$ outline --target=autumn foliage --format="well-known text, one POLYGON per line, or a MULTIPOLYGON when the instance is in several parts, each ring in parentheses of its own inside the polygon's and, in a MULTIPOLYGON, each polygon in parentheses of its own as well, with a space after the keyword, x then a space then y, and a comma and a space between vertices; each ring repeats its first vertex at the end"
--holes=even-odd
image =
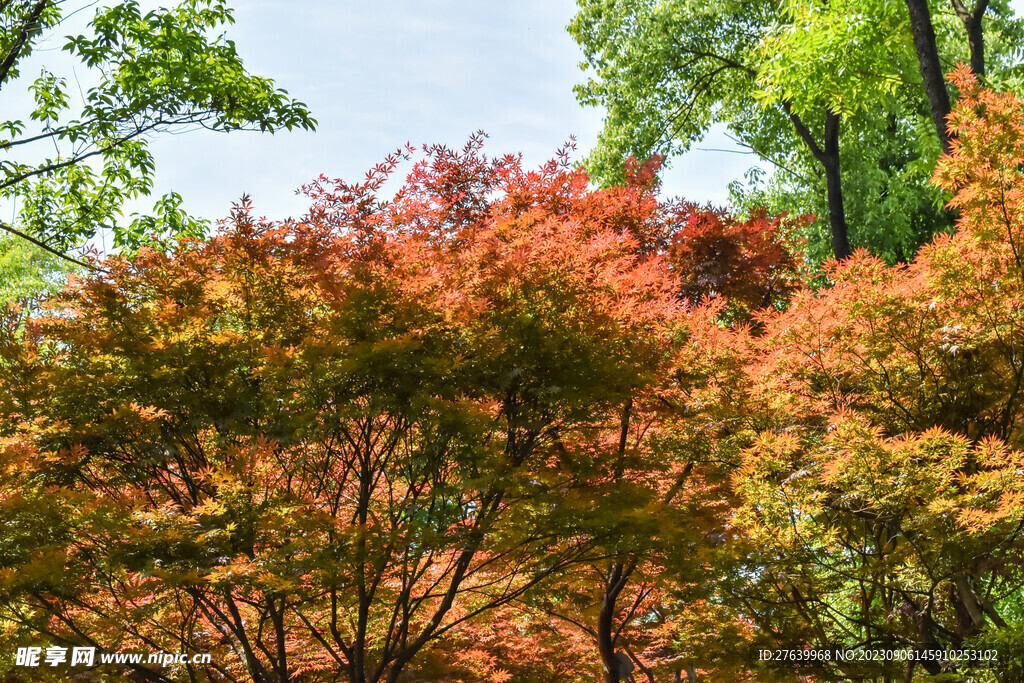
MULTIPOLYGON (((511 677, 509 630, 515 622, 525 649, 557 680, 601 675, 595 635, 608 638, 654 608, 652 598, 671 587, 654 563, 667 549, 650 539, 662 532, 694 546, 722 506, 706 506, 694 492, 713 486, 669 445, 674 411, 664 408, 681 345, 717 328, 715 307, 697 310, 680 287, 667 247, 680 224, 656 198, 654 169, 639 166, 626 187, 596 192, 564 156, 535 171, 525 171, 515 157, 487 159, 474 139, 463 150, 427 147, 392 200, 377 193, 411 149, 392 157, 356 185, 322 177, 305 189, 313 205, 304 220, 279 224, 255 219, 243 200, 215 238, 108 260, 102 274, 73 283, 31 319, 8 309, 3 345, 4 559, 1 599, 10 639, 117 649, 211 652, 214 667, 190 675, 262 681, 303 679, 396 680, 404 676, 501 680, 511 677), (601 572, 624 566, 639 580, 606 610, 605 627, 596 624, 586 605, 602 599, 601 572)), ((643 636, 636 646, 649 667, 671 659, 672 639, 643 636)), ((135 664, 133 676, 158 679, 160 672, 135 664)))
POLYGON ((957 139, 935 174, 959 213, 958 230, 925 246, 911 264, 893 267, 864 252, 828 265, 807 284, 794 234, 803 220, 757 213, 744 218, 658 198, 658 160, 628 165, 626 185, 597 191, 564 152, 537 170, 526 170, 516 156, 488 158, 476 137, 463 148, 402 149, 355 184, 321 177, 305 188, 312 207, 300 221, 258 220, 244 199, 212 240, 188 239, 105 262, 103 272, 71 283, 36 313, 6 308, 0 338, 0 620, 6 654, 23 645, 91 645, 106 651, 210 652, 212 666, 97 668, 98 675, 146 680, 342 681, 652 681, 929 680, 1015 680, 1022 664, 1024 364, 1024 117, 1018 99, 985 91, 962 69, 953 78, 963 97, 951 120, 957 139), (998 649, 999 663, 988 667, 952 660, 763 662, 756 652, 779 647, 943 651, 998 649), (408 165, 405 183, 387 198, 384 185, 408 165))
MULTIPOLYGON (((983 91, 965 68, 952 76, 963 97, 950 123, 957 135, 952 155, 941 160, 935 180, 956 194, 952 204, 960 213, 957 231, 923 247, 914 263, 894 268, 863 252, 827 269, 829 288, 798 293, 789 309, 768 321, 765 335, 752 343, 749 414, 756 425, 734 481, 744 500, 735 517, 775 559, 760 575, 759 618, 764 628, 801 642, 910 647, 917 651, 999 647, 999 680, 1016 680, 1020 670, 1019 599, 1024 582, 1020 541, 1022 417, 1024 270, 1021 264, 1024 137, 1021 103, 1014 96, 983 91)), ((827 678, 928 676, 969 671, 969 664, 922 660, 915 664, 823 664, 816 673, 827 678)))

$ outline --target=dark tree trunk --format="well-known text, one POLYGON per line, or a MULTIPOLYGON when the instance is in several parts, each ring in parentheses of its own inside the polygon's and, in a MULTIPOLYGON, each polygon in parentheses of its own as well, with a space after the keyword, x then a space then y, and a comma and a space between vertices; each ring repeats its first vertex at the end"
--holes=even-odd
POLYGON ((809 148, 814 156, 823 166, 825 173, 832 247, 835 257, 840 260, 848 257, 851 253, 842 192, 842 181, 839 150, 839 139, 841 115, 830 111, 826 113, 824 137, 824 145, 819 145, 811 131, 799 116, 793 112, 789 103, 784 101, 783 106, 790 118, 798 134, 809 148))
POLYGON ((605 683, 620 683, 620 674, 618 665, 615 655, 616 636, 614 618, 616 611, 617 598, 626 585, 634 567, 615 562, 609 567, 606 574, 605 589, 597 624, 597 632, 598 648, 602 663, 603 676, 605 683))
POLYGON ((613 619, 615 607, 615 597, 611 595, 611 589, 616 577, 616 573, 621 571, 621 565, 614 565, 607 570, 605 592, 603 597, 597 625, 598 643, 599 654, 602 662, 602 672, 605 683, 618 683, 619 679, 616 660, 614 656, 613 619))
POLYGON ((829 112, 826 117, 824 146, 822 163, 825 170, 830 225, 833 251, 837 259, 844 259, 851 254, 842 190, 840 158, 839 151, 839 138, 841 115, 829 112))
MULTIPOLYGON (((945 649, 939 644, 935 634, 935 625, 930 612, 931 608, 930 604, 922 609, 910 597, 904 596, 904 601, 911 610, 911 616, 920 641, 914 645, 914 649, 919 652, 945 649)), ((928 673, 933 676, 941 673, 941 663, 932 659, 923 658, 920 662, 922 668, 928 673)))
POLYGON ((951 139, 947 126, 947 118, 951 110, 950 98, 939 58, 936 38, 930 15, 928 0, 905 0, 909 11, 915 47, 925 90, 932 116, 944 154, 951 152, 951 139))
POLYGON ((982 25, 982 19, 989 4, 989 0, 978 0, 973 10, 968 10, 961 0, 952 0, 954 10, 964 25, 967 34, 970 53, 971 68, 973 73, 980 79, 984 77, 985 72, 984 39, 982 25))

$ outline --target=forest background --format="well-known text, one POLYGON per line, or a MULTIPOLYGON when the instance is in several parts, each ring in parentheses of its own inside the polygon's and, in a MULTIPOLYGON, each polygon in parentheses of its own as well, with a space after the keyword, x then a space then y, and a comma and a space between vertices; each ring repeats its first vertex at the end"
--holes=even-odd
MULTIPOLYGON (((2 123, 0 187, 10 212, 0 265, 5 300, 0 341, 0 618, 5 676, 14 680, 542 680, 1020 680, 1024 673, 1021 438, 1024 317, 1024 118, 1019 93, 1024 26, 1007 2, 669 2, 580 0, 567 29, 584 56, 575 98, 604 111, 600 133, 582 156, 563 145, 544 163, 492 151, 480 132, 457 145, 399 146, 356 182, 310 173, 301 189, 298 219, 267 220, 246 194, 215 227, 157 174, 161 141, 226 133, 302 131, 323 148, 323 118, 242 62, 231 36, 233 13, 223 2, 190 0, 179 5, 4 1, 0 84, 13 116, 2 123), (729 188, 730 210, 667 196, 663 169, 711 131, 761 163, 729 188), (211 653, 210 665, 129 662, 76 668, 68 650, 211 653), (843 653, 889 652, 883 660, 839 657, 843 653), (803 654, 767 661, 764 652, 803 654)), ((227 160, 257 167, 255 152, 217 156, 204 141, 195 175, 218 192, 234 180, 227 160)), ((427 63, 436 92, 483 71, 427 63)), ((259 171, 277 187, 296 165, 284 160, 259 171)), ((366 64, 386 66, 395 54, 385 43, 365 52, 366 64)), ((400 123, 403 100, 385 88, 375 96, 400 123)), ((405 16, 393 36, 434 30, 405 16)), ((500 97, 474 97, 508 112, 509 86, 500 97)))

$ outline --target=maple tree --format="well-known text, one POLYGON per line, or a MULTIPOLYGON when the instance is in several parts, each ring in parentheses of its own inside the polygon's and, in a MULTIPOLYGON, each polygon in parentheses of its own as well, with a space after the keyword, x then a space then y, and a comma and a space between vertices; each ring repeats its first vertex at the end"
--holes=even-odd
MULTIPOLYGON (((961 66, 951 77, 962 96, 950 119, 952 153, 941 160, 935 178, 955 195, 951 203, 961 213, 956 234, 935 239, 906 267, 890 267, 864 252, 826 270, 831 287, 797 294, 789 310, 766 322, 764 336, 752 342, 750 415, 760 414, 736 484, 745 501, 736 517, 768 551, 757 613, 762 628, 792 642, 915 648, 920 651, 999 643, 1004 675, 1018 656, 1019 604, 1023 588, 1019 474, 1022 439, 1022 305, 1024 298, 1021 170, 1024 159, 1024 117, 1017 97, 983 90, 969 69, 961 66)), ((916 667, 931 675, 958 672, 969 676, 971 663, 924 660, 912 663, 818 663, 817 674, 827 677, 887 676, 911 678, 916 667)))
MULTIPOLYGON (((792 221, 758 215, 746 221, 684 203, 669 203, 640 222, 634 206, 655 209, 656 171, 660 158, 642 165, 630 161, 626 169, 627 185, 561 199, 569 213, 579 212, 627 234, 644 236, 637 245, 642 254, 663 255, 672 270, 674 295, 688 304, 685 332, 648 387, 635 389, 620 408, 606 413, 603 426, 582 441, 566 433, 557 444, 564 458, 576 453, 575 486, 562 488, 559 506, 548 513, 556 522, 565 514, 575 537, 585 534, 593 539, 600 559, 578 562, 539 590, 525 594, 518 602, 518 623, 550 634, 557 644, 544 658, 572 671, 563 657, 568 643, 589 640, 600 654, 600 677, 617 681, 627 667, 649 679, 695 675, 696 664, 740 675, 747 662, 725 647, 717 657, 709 654, 689 628, 679 625, 686 615, 706 605, 715 572, 711 558, 722 543, 726 493, 721 489, 729 466, 719 449, 705 451, 720 427, 698 406, 724 400, 736 375, 725 373, 726 366, 738 367, 735 353, 721 347, 723 320, 746 320, 758 306, 783 306, 798 279, 796 254, 780 239, 792 229, 792 221)), ((497 676, 493 662, 524 661, 519 648, 497 646, 492 625, 481 639, 487 645, 472 651, 487 677, 497 676)), ((749 644, 749 633, 738 616, 735 639, 749 644)))
MULTIPOLYGON (((527 174, 513 157, 487 161, 473 142, 462 153, 431 147, 392 202, 375 196, 399 160, 394 157, 358 185, 322 179, 307 188, 314 205, 303 223, 274 224, 252 219, 247 202, 238 207, 221 235, 209 241, 182 240, 167 254, 149 249, 107 261, 104 272, 76 282, 26 322, 10 308, 4 344, 4 531, 3 609, 16 634, 45 633, 48 642, 212 652, 221 677, 270 681, 343 670, 352 681, 395 680, 426 644, 486 610, 506 604, 588 552, 591 539, 574 540, 547 518, 573 476, 555 448, 602 424, 637 387, 652 382, 681 305, 664 258, 640 255, 649 217, 627 201, 601 213, 583 174, 556 163, 527 174)), ((159 680, 163 673, 133 664, 137 676, 159 680)))
MULTIPOLYGON (((378 195, 412 149, 393 155, 357 184, 322 177, 305 188, 312 206, 303 220, 275 223, 255 219, 245 199, 213 239, 184 238, 161 249, 107 259, 103 272, 77 279, 38 310, 6 308, 0 367, 3 463, 0 603, 8 640, 212 653, 216 678, 263 681, 344 677, 352 681, 396 681, 404 674, 500 679, 547 668, 553 676, 614 675, 624 653, 643 671, 680 674, 694 665, 678 652, 675 616, 706 599, 705 574, 724 519, 723 469, 700 451, 717 427, 695 429, 699 397, 729 383, 706 384, 724 320, 747 320, 758 305, 781 306, 793 289, 798 259, 779 241, 789 222, 760 215, 748 221, 657 199, 657 161, 631 164, 624 186, 591 190, 585 171, 571 168, 566 151, 538 170, 524 171, 517 156, 488 159, 476 137, 461 150, 427 146, 392 199, 378 195), (511 623, 523 633, 519 670, 506 662, 514 646, 496 642, 511 623), (677 591, 668 567, 690 561, 689 588, 677 591), (728 265, 712 277, 698 267, 708 258, 728 265)), ((133 676, 159 681, 177 675, 135 663, 133 676)))
POLYGON ((703 298, 721 298, 726 305, 725 317, 734 321, 747 319, 760 310, 784 308, 804 280, 801 248, 796 236, 812 220, 810 215, 791 219, 785 214, 769 217, 763 209, 756 210, 743 221, 723 211, 704 209, 684 204, 676 209, 675 225, 668 249, 674 273, 680 282, 680 295, 695 303, 703 298))

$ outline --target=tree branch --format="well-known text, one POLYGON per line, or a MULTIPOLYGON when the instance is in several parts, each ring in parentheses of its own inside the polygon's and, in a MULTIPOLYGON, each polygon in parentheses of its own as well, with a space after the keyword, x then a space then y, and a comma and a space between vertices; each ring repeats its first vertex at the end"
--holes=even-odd
POLYGON ((28 43, 29 38, 37 27, 40 17, 50 3, 50 0, 38 0, 21 25, 18 35, 8 53, 0 64, 0 89, 7 79, 10 72, 28 43))
POLYGON ((94 272, 106 272, 102 269, 92 264, 77 259, 52 247, 41 241, 5 223, 0 222, 0 229, 1 229, 28 241, 50 253, 58 257, 94 272))

